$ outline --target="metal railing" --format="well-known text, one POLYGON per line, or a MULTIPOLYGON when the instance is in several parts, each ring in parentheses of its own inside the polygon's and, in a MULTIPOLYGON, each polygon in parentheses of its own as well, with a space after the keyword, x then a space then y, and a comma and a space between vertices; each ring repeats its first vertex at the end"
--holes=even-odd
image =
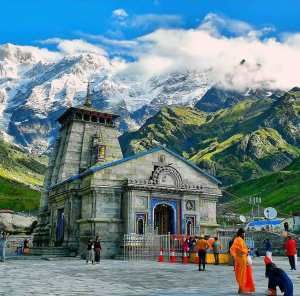
MULTIPOLYGON (((123 259, 126 261, 142 261, 147 260, 156 261, 161 251, 165 260, 169 261, 172 253, 177 257, 177 261, 181 261, 183 257, 184 252, 183 247, 184 241, 188 238, 194 239, 194 237, 183 235, 173 235, 169 234, 165 235, 160 235, 152 233, 148 233, 143 235, 133 234, 125 234, 123 240, 123 259)), ((233 239, 233 235, 229 234, 220 233, 218 235, 218 239, 221 245, 221 253, 229 253, 229 242, 233 239)), ((249 248, 254 249, 254 241, 251 235, 246 236, 246 243, 249 248)), ((189 245, 188 255, 191 255, 191 253, 196 252, 195 242, 189 245)), ((214 241, 214 238, 209 238, 208 242, 210 246, 208 253, 212 253, 212 245, 214 241)))

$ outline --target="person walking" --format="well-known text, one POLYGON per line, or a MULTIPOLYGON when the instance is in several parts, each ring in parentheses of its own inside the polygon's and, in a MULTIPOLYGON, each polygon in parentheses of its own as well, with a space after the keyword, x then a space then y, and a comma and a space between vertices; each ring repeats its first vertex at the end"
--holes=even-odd
POLYGON ((245 242, 245 230, 241 228, 237 231, 237 235, 230 249, 231 254, 234 258, 235 266, 235 276, 239 287, 238 292, 240 294, 247 294, 255 292, 255 286, 251 264, 248 259, 248 248, 245 242))
POLYGON ((265 256, 264 260, 266 267, 265 275, 268 280, 268 295, 277 295, 277 290, 276 292, 277 287, 277 285, 283 294, 284 292, 284 296, 293 296, 293 284, 291 280, 285 272, 274 264, 269 256, 265 256))
POLYGON ((272 257, 272 245, 269 239, 267 238, 264 242, 265 252, 266 250, 266 256, 270 257, 271 259, 272 257))
POLYGON ((206 241, 202 235, 199 240, 198 240, 196 244, 196 248, 198 253, 199 259, 199 271, 203 270, 204 271, 205 271, 206 261, 206 254, 208 247, 209 249, 209 245, 207 241, 207 239, 206 241), (201 268, 201 263, 203 267, 203 269, 201 269, 201 268))
POLYGON ((9 234, 8 233, 3 231, 2 233, 1 231, 0 238, 0 253, 1 261, 4 262, 5 262, 6 252, 5 253, 6 249, 7 240, 9 236, 9 234))
POLYGON ((219 265, 219 255, 221 248, 220 242, 218 241, 218 237, 215 237, 214 239, 213 246, 213 250, 215 261, 215 265, 219 265))
POLYGON ((185 239, 185 241, 183 243, 183 252, 186 252, 186 254, 189 250, 189 239, 185 239))
POLYGON ((196 242, 194 237, 191 237, 189 240, 189 256, 190 258, 193 251, 194 251, 194 247, 196 242))
POLYGON ((288 222, 284 222, 284 230, 287 232, 289 232, 289 226, 288 222))
POLYGON ((88 265, 89 261, 91 261, 93 265, 95 261, 94 243, 91 239, 88 241, 87 248, 87 255, 86 262, 88 265))
POLYGON ((296 270, 296 262, 295 257, 297 254, 297 244, 295 240, 290 236, 289 237, 288 235, 287 240, 284 245, 284 246, 286 253, 287 256, 289 260, 289 265, 290 263, 291 270, 296 270))
POLYGON ((29 253, 29 240, 27 239, 24 240, 23 249, 23 253, 24 255, 28 255, 29 253))
POLYGON ((100 240, 99 236, 96 236, 95 243, 94 241, 95 255, 95 261, 96 263, 100 263, 100 257, 101 249, 102 249, 100 240))
POLYGON ((236 235, 234 235, 232 239, 229 241, 228 246, 229 259, 228 264, 230 266, 234 266, 234 258, 231 253, 230 250, 230 249, 233 244, 234 240, 236 237, 236 235))

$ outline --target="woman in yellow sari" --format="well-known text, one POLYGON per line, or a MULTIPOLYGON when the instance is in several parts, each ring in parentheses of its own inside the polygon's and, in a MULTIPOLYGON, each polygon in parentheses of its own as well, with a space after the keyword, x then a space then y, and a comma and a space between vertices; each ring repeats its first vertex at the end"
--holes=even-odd
POLYGON ((235 272, 236 280, 239 286, 238 294, 247 294, 255 292, 255 286, 253 278, 252 268, 250 264, 247 263, 248 249, 244 239, 245 237, 245 231, 241 228, 237 231, 237 235, 230 249, 230 254, 234 257, 235 265, 235 272))

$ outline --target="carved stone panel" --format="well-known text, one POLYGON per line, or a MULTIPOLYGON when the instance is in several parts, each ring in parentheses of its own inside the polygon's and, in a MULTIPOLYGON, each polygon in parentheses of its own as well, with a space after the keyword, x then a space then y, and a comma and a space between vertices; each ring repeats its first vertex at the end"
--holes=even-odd
POLYGON ((179 187, 182 185, 182 178, 179 172, 174 168, 170 166, 160 166, 153 172, 152 179, 154 184, 162 185, 166 186, 179 187))
POLYGON ((214 202, 209 201, 205 200, 201 200, 200 203, 200 220, 203 221, 214 223, 216 222, 216 203, 214 202))
POLYGON ((187 200, 185 203, 185 209, 188 211, 195 211, 195 200, 187 200))
POLYGON ((146 209, 148 204, 147 203, 147 197, 139 196, 135 198, 135 207, 138 208, 142 209, 146 209))

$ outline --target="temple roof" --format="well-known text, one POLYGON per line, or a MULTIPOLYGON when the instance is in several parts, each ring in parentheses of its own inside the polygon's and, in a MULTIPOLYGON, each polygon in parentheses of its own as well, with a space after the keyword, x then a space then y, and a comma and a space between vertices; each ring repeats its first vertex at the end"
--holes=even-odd
POLYGON ((79 174, 73 176, 51 187, 52 188, 53 188, 59 185, 83 178, 98 171, 102 170, 106 168, 118 165, 131 160, 136 159, 145 155, 149 154, 163 150, 174 156, 193 168, 194 169, 207 177, 212 181, 217 184, 219 185, 223 184, 218 179, 204 171, 194 164, 183 157, 181 156, 169 149, 164 146, 158 145, 158 146, 148 150, 140 152, 128 157, 108 163, 102 165, 98 165, 91 167, 83 172, 79 174))
POLYGON ((119 117, 119 115, 105 111, 84 105, 78 105, 80 106, 71 107, 66 110, 57 120, 61 123, 63 123, 65 119, 76 112, 80 111, 84 113, 88 113, 93 114, 102 115, 102 117, 114 118, 114 119, 119 117))
POLYGON ((108 112, 92 107, 92 102, 91 85, 89 81, 87 87, 87 92, 85 100, 83 104, 78 106, 72 107, 67 109, 58 119, 59 122, 63 124, 64 120, 68 118, 68 116, 72 115, 76 112, 80 111, 84 113, 94 114, 106 118, 112 118, 114 119, 119 117, 119 115, 108 112))

